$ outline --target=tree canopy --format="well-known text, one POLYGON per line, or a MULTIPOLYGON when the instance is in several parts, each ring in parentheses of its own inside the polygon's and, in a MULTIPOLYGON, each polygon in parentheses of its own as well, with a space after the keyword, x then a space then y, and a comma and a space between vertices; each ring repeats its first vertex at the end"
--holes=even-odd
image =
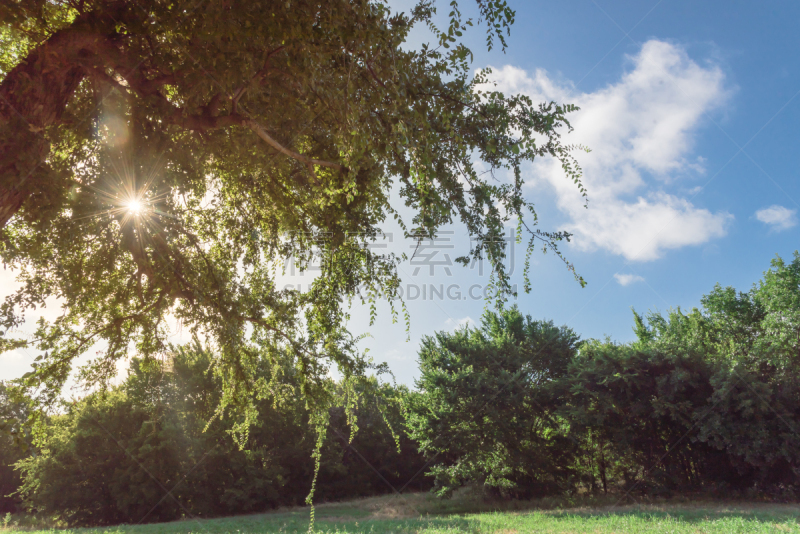
POLYGON ((504 47, 514 13, 504 0, 477 0, 479 21, 465 18, 454 0, 444 28, 436 27, 434 1, 420 0, 409 13, 395 13, 381 1, 353 0, 171 1, 157 0, 1 0, 0 7, 0 256, 22 284, 0 307, 3 350, 27 345, 43 353, 24 381, 45 405, 57 397, 77 358, 93 346, 103 349, 79 374, 89 384, 104 384, 116 371, 116 362, 134 352, 144 359, 167 351, 168 316, 215 348, 213 365, 225 385, 222 406, 274 395, 279 378, 257 375, 258 361, 282 361, 273 369, 293 369, 310 402, 325 398, 332 365, 346 376, 360 376, 367 366, 347 329, 348 305, 356 298, 371 302, 398 295, 397 255, 379 254, 367 247, 394 218, 408 237, 432 236, 444 224, 461 221, 476 243, 459 260, 490 259, 497 296, 511 291, 500 236, 509 220, 528 230, 529 248, 538 242, 554 252, 568 233, 539 231, 533 204, 523 196, 523 164, 539 157, 556 157, 581 193, 580 170, 560 137, 575 106, 532 102, 528 97, 493 91, 486 71, 472 71, 472 53, 462 40, 470 26, 485 27, 488 48, 504 47), (283 259, 294 255, 303 269, 317 252, 322 256, 321 273, 306 291, 282 289, 276 282, 283 259), (14 338, 12 332, 25 322, 25 314, 53 296, 61 300, 64 313, 54 321, 41 321, 31 339, 14 338), (420 24, 431 29, 431 43, 412 50, 407 45, 410 30, 420 24), (495 176, 495 171, 509 172, 510 180, 495 176))

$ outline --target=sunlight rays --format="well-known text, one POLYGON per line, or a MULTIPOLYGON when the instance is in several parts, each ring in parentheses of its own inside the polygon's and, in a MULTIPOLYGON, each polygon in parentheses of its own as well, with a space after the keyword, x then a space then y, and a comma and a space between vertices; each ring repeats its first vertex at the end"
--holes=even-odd
POLYGON ((76 190, 84 189, 84 206, 89 209, 81 210, 77 205, 73 212, 72 221, 79 221, 82 225, 108 218, 115 219, 122 226, 133 224, 138 227, 145 225, 150 226, 155 223, 158 215, 169 215, 157 207, 170 196, 169 192, 157 192, 153 186, 160 173, 162 157, 155 158, 149 170, 144 170, 132 163, 128 157, 123 156, 105 161, 106 175, 90 183, 78 183, 76 190), (91 209, 92 204, 95 209, 91 209))

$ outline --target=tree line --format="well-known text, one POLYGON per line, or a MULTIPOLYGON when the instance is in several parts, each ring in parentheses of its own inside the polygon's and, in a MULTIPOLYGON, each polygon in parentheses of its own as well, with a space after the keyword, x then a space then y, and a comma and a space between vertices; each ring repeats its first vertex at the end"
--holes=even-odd
POLYGON ((718 285, 702 299, 700 309, 634 316, 635 342, 622 344, 607 340, 581 341, 573 330, 523 316, 517 308, 484 315, 480 328, 439 333, 424 340, 420 354, 421 375, 416 390, 407 396, 407 427, 423 453, 437 458, 431 469, 437 492, 445 496, 463 484, 479 482, 488 492, 501 496, 523 498, 583 491, 617 491, 624 495, 703 491, 728 495, 734 492, 794 498, 800 481, 800 315, 800 254, 789 264, 777 257, 759 282, 747 293, 718 285))
MULTIPOLYGON (((16 495, 4 498, 3 507, 8 511, 24 508, 71 525, 91 525, 166 521, 184 517, 203 517, 256 512, 284 505, 301 505, 309 493, 315 470, 313 456, 317 437, 306 402, 298 391, 258 403, 258 419, 243 438, 229 432, 241 414, 235 411, 220 412, 219 378, 209 370, 213 356, 199 345, 175 350, 166 361, 133 359, 126 381, 108 391, 95 393, 65 406, 63 413, 49 417, 46 424, 38 425, 31 454, 23 455, 9 438, 3 447, 3 464, 16 461, 16 476, 5 480, 4 491, 16 481, 16 495)), ((361 388, 356 410, 358 430, 352 439, 344 407, 331 409, 316 486, 317 500, 332 500, 385 493, 394 485, 403 485, 425 462, 403 431, 399 396, 406 394, 406 388, 372 382, 361 388)), ((419 490, 429 483, 423 478, 408 486, 419 490)), ((291 392, 291 377, 285 383, 291 392)))
MULTIPOLYGON (((359 384, 354 409, 332 408, 321 451, 315 498, 322 501, 428 487, 444 498, 463 485, 481 488, 490 498, 521 499, 564 494, 611 493, 619 496, 662 495, 691 491, 713 495, 795 499, 800 479, 800 319, 800 254, 788 263, 776 258, 761 280, 745 293, 718 285, 701 300, 701 308, 634 315, 635 341, 583 340, 572 329, 526 316, 516 307, 485 313, 479 326, 425 337, 419 351, 420 375, 413 390, 373 380, 359 384)), ((135 359, 123 384, 73 402, 35 429, 28 452, 22 452, 10 434, 2 434, 0 476, 4 510, 24 508, 73 524, 134 523, 262 511, 271 507, 302 503, 313 482, 316 435, 308 406, 288 373, 284 374, 285 393, 259 401, 257 422, 237 441, 229 432, 242 416, 234 410, 220 411, 219 377, 209 371, 213 356, 199 345, 175 349, 168 360, 135 359)), ((1 389, 4 421, 24 418, 25 408, 1 389)), ((274 373, 265 366, 258 373, 274 373)))

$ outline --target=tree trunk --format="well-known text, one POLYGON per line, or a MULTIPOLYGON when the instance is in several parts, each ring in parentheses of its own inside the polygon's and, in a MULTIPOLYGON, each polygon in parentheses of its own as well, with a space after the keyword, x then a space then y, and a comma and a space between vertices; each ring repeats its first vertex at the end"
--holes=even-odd
POLYGON ((608 489, 607 487, 606 464, 603 445, 601 441, 599 446, 600 454, 600 460, 599 464, 600 474, 604 494, 607 494, 608 489))
POLYGON ((105 4, 104 10, 85 13, 77 17, 71 26, 54 33, 49 39, 34 49, 7 74, 0 84, 0 228, 4 227, 32 195, 43 192, 51 203, 59 192, 52 190, 61 186, 53 184, 47 163, 50 147, 44 134, 46 129, 60 124, 66 108, 75 91, 90 72, 90 66, 98 56, 98 51, 108 47, 114 34, 115 25, 122 12, 122 3, 105 4))

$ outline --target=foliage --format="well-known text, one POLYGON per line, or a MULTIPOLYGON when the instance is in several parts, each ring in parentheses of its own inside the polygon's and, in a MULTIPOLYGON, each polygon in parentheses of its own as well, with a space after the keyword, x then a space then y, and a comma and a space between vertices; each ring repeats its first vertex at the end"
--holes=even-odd
POLYGON ((259 402, 256 423, 246 435, 235 431, 244 414, 236 410, 219 410, 221 389, 212 354, 197 347, 175 351, 165 362, 137 358, 124 384, 81 400, 36 429, 37 453, 19 462, 25 476, 23 490, 31 507, 75 524, 149 521, 256 511, 283 504, 301 504, 316 473, 310 454, 320 442, 315 490, 318 501, 428 487, 431 479, 415 476, 422 471, 435 478, 435 493, 446 496, 466 484, 507 499, 543 496, 572 499, 586 493, 610 492, 616 502, 631 496, 666 496, 693 492, 787 498, 797 497, 800 405, 797 332, 800 254, 789 263, 778 258, 749 293, 717 286, 702 299, 702 309, 633 316, 636 341, 626 344, 580 339, 572 330, 525 316, 516 308, 485 312, 479 327, 440 333, 424 339, 419 356, 421 374, 415 392, 371 379, 339 382, 332 390, 339 401, 326 412, 327 431, 319 435, 312 424, 314 415, 300 389, 297 370, 271 368, 261 359, 257 377, 281 373, 284 389, 259 402))
POLYGON ((411 491, 430 488, 431 478, 424 476, 416 476, 424 467, 424 457, 419 453, 417 443, 408 435, 401 402, 409 393, 406 387, 383 384, 363 392, 357 412, 357 433, 348 425, 345 409, 341 407, 332 410, 328 433, 329 448, 323 451, 323 458, 329 458, 325 468, 320 474, 321 496, 326 500, 335 500, 355 496, 372 496, 404 490, 411 491))
POLYGON ((232 2, 228 0, 188 2, 105 0, 66 1, 4 0, 0 5, 0 258, 18 274, 21 288, 0 307, 0 325, 10 331, 23 323, 26 312, 58 296, 65 310, 57 320, 41 322, 33 339, 5 341, 34 347, 44 353, 24 382, 40 403, 54 405, 76 358, 92 349, 99 353, 79 375, 86 384, 108 384, 120 360, 134 350, 140 358, 154 357, 167 351, 168 316, 213 345, 223 404, 248 407, 247 425, 255 420, 256 404, 280 386, 282 375, 258 376, 262 359, 278 370, 290 369, 308 401, 324 414, 335 388, 327 378, 333 366, 345 376, 366 376, 368 363, 357 355, 347 326, 349 302, 361 297, 375 308, 378 298, 398 296, 397 256, 379 254, 367 246, 395 219, 408 237, 432 237, 442 225, 461 220, 476 244, 460 261, 489 257, 499 298, 510 291, 501 236, 507 220, 529 229, 530 249, 538 241, 558 254, 557 243, 570 235, 538 230, 533 204, 523 197, 522 165, 538 157, 556 157, 581 192, 580 170, 560 138, 574 105, 535 104, 525 96, 504 95, 487 84, 489 71, 473 72, 463 34, 477 22, 486 24, 489 47, 501 44, 515 16, 505 1, 476 0, 481 21, 464 20, 456 2, 451 2, 446 30, 434 26, 435 2, 421 0, 407 13, 393 13, 383 2, 365 0, 232 2), (291 256, 305 269, 319 256, 323 267, 307 292, 279 287, 279 264, 291 256), (408 34, 421 24, 431 30, 434 43, 409 51, 408 34), (495 180, 497 171, 509 172, 510 180, 495 180))
MULTIPOLYGON (((286 396, 281 403, 260 402, 258 409, 259 416, 242 450, 229 432, 235 413, 215 417, 220 394, 216 376, 208 371, 212 358, 205 350, 180 350, 164 365, 136 359, 125 383, 107 392, 94 394, 69 406, 65 414, 52 416, 36 440, 41 452, 20 462, 24 477, 23 494, 30 509, 72 525, 89 525, 165 521, 183 517, 203 517, 258 512, 280 505, 301 504, 306 496, 315 470, 310 458, 316 439, 304 401, 298 395, 286 396)), ((401 454, 374 403, 378 395, 396 396, 401 394, 385 384, 377 395, 366 392, 357 411, 361 432, 351 445, 342 447, 340 439, 325 440, 317 491, 320 500, 391 491, 379 477, 410 479, 409 469, 417 469, 422 460, 415 456, 415 449, 398 427, 404 449, 401 454), (365 461, 347 454, 355 449, 364 454, 381 475, 377 475, 365 461)), ((341 434, 347 423, 334 415, 330 431, 341 434)), ((398 410, 385 411, 396 425, 398 410)))
POLYGON ((632 495, 668 495, 676 492, 699 491, 725 495, 752 493, 781 498, 796 498, 800 487, 800 253, 789 264, 777 257, 761 280, 747 293, 717 286, 702 299, 703 309, 634 315, 635 342, 624 344, 588 339, 576 349, 577 337, 571 331, 523 318, 516 309, 485 315, 481 328, 441 334, 426 339, 420 352, 419 392, 409 397, 409 427, 428 458, 440 493, 445 494, 464 483, 499 489, 501 496, 559 494, 577 489, 593 492, 619 492, 622 499, 632 495))
POLYGON ((634 313, 637 342, 625 347, 607 343, 585 344, 571 374, 571 402, 567 415, 576 430, 587 429, 613 451, 620 470, 616 478, 641 490, 667 490, 691 487, 715 488, 720 491, 749 489, 783 497, 795 496, 800 482, 800 435, 796 424, 800 417, 800 257, 797 252, 790 264, 777 257, 758 283, 747 293, 717 286, 701 300, 703 307, 686 313, 677 308, 665 316, 651 312, 646 319, 634 313))
POLYGON ((728 451, 740 472, 749 473, 763 490, 773 494, 796 495, 800 488, 800 375, 800 255, 796 251, 790 264, 778 257, 772 261, 771 267, 749 292, 736 294, 731 288, 717 288, 703 300, 709 312, 711 329, 718 337, 716 354, 730 362, 714 379, 717 391, 713 400, 714 407, 703 427, 703 438, 718 447, 728 451))
POLYGON ((0 380, 0 513, 4 514, 18 511, 20 507, 19 499, 12 495, 18 488, 21 482, 19 474, 14 470, 13 465, 25 456, 28 451, 28 441, 29 437, 26 433, 27 406, 15 398, 9 391, 5 383, 0 380))
POLYGON ((465 328, 452 333, 440 332, 423 340, 419 355, 421 376, 416 383, 419 392, 408 397, 408 425, 412 435, 433 464, 431 472, 436 478, 437 491, 444 496, 464 483, 476 483, 507 496, 529 497, 563 491, 572 483, 571 466, 576 447, 565 435, 566 424, 554 415, 560 401, 553 394, 554 384, 564 376, 576 351, 578 337, 570 328, 554 326, 552 322, 534 321, 514 307, 500 312, 485 311, 480 328, 465 328))
POLYGON ((582 442, 583 464, 590 488, 607 490, 616 488, 641 494, 667 492, 676 489, 697 489, 710 484, 741 482, 727 455, 699 439, 698 417, 707 412, 714 389, 710 381, 717 368, 702 354, 690 350, 665 352, 591 340, 581 347, 580 356, 574 361, 564 388, 567 400, 561 413, 570 423, 570 433, 582 442))

